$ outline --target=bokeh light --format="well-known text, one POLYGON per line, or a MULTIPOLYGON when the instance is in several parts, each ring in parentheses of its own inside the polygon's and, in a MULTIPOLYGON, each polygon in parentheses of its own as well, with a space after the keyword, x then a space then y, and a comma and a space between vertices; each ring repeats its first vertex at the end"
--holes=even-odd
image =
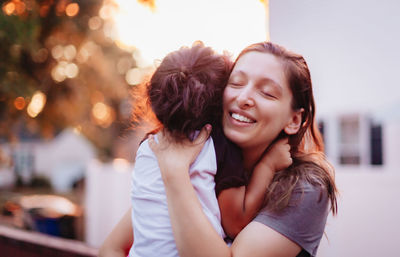
POLYGON ((68 45, 64 48, 63 52, 64 58, 68 61, 70 61, 74 59, 76 55, 76 49, 74 45, 70 44, 71 45, 68 45))
POLYGON ((63 56, 64 50, 63 51, 63 46, 59 45, 57 45, 52 48, 51 53, 54 59, 59 59, 63 56))
POLYGON ((61 61, 52 69, 51 74, 52 78, 57 82, 61 82, 65 80, 67 78, 76 78, 79 73, 79 67, 74 63, 70 63, 66 61, 61 61))
POLYGON ((24 109, 24 108, 26 104, 24 97, 17 97, 14 101, 14 105, 17 110, 20 110, 24 109))
POLYGON ((32 58, 34 62, 38 63, 42 63, 46 61, 48 57, 49 52, 48 51, 46 48, 42 48, 32 54, 32 58))
POLYGON ((105 128, 109 127, 114 120, 115 118, 114 110, 103 102, 98 102, 93 106, 92 111, 92 116, 97 124, 105 128))
POLYGON ((141 83, 143 78, 142 72, 138 68, 135 68, 128 70, 125 77, 128 84, 131 85, 136 85, 141 83))
POLYGON ((46 103, 46 95, 43 93, 39 91, 36 91, 33 96, 27 108, 27 112, 30 117, 35 118, 43 109, 46 103))
POLYGON ((68 4, 65 10, 67 16, 71 17, 76 16, 79 12, 79 5, 76 3, 71 3, 69 4, 68 4))
POLYGON ((117 63, 117 69, 119 74, 126 74, 126 73, 131 67, 133 62, 132 58, 126 57, 122 57, 124 58, 120 58, 117 63))
POLYGON ((2 9, 5 14, 8 15, 12 15, 15 10, 15 4, 12 2, 8 2, 10 3, 5 4, 2 9))
POLYGON ((91 30, 97 30, 101 27, 102 23, 102 21, 100 17, 96 16, 92 17, 91 17, 88 22, 88 25, 91 30))

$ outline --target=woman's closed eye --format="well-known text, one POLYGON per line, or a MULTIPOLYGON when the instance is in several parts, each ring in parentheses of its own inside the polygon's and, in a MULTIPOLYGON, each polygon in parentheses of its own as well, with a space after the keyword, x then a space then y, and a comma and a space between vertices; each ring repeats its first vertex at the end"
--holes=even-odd
POLYGON ((240 87, 244 85, 244 83, 236 81, 232 81, 228 82, 228 85, 234 87, 240 87))
POLYGON ((277 99, 277 97, 274 93, 267 91, 261 91, 261 94, 265 97, 270 98, 277 99))

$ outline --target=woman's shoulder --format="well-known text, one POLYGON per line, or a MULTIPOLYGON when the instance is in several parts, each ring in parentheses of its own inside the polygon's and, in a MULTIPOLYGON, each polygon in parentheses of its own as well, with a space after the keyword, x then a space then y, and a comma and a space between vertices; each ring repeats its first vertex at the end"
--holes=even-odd
POLYGON ((268 206, 261 210, 254 220, 267 226, 280 233, 299 245, 312 256, 315 256, 318 246, 323 234, 327 218, 330 208, 328 195, 324 185, 317 180, 308 179, 304 178, 300 178, 292 192, 288 205, 284 208, 278 211, 269 209, 268 206))

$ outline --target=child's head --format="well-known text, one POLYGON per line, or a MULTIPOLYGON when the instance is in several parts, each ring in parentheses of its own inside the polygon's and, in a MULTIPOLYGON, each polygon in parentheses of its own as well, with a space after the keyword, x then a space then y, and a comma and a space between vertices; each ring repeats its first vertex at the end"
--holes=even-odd
POLYGON ((169 53, 163 60, 152 76, 147 89, 147 93, 149 98, 151 107, 157 118, 162 124, 175 138, 190 137, 195 130, 199 130, 206 124, 218 125, 221 121, 222 107, 222 94, 230 74, 231 63, 228 57, 216 53, 209 47, 205 47, 202 42, 195 42, 192 47, 183 47, 176 51, 169 53))

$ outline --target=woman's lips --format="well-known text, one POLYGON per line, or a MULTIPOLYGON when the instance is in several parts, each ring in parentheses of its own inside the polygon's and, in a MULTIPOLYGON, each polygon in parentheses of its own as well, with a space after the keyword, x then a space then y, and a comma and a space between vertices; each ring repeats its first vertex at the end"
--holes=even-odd
POLYGON ((243 125, 254 124, 256 121, 247 116, 240 114, 236 112, 229 112, 229 115, 233 122, 235 122, 235 124, 239 124, 243 125))

